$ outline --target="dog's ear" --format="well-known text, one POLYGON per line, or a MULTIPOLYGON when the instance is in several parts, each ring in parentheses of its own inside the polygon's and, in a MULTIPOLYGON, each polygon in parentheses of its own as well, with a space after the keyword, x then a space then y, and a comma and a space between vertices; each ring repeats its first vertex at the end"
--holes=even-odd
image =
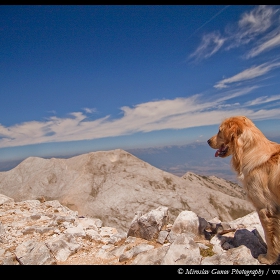
POLYGON ((227 137, 228 142, 232 142, 232 141, 237 139, 238 136, 242 134, 243 130, 243 128, 244 124, 239 121, 234 120, 230 120, 227 124, 227 137))
POLYGON ((238 135, 242 134, 243 130, 243 124, 242 124, 238 122, 232 122, 231 127, 231 129, 230 129, 232 133, 230 134, 233 136, 240 136, 238 135))
POLYGON ((229 128, 230 142, 232 146, 232 150, 234 151, 232 154, 232 163, 234 166, 234 168, 239 174, 241 171, 243 152, 242 148, 240 148, 240 138, 242 137, 238 137, 244 132, 245 126, 246 121, 247 123, 247 119, 246 117, 243 117, 239 118, 233 118, 229 123, 229 128))

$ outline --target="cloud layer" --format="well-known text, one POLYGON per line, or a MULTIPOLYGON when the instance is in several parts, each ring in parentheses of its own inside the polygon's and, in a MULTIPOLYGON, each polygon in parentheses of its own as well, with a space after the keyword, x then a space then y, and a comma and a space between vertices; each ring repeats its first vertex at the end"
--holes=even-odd
MULTIPOLYGON (((93 120, 89 120, 86 114, 79 112, 70 113, 68 117, 60 118, 53 116, 44 121, 37 121, 27 122, 8 127, 0 125, 0 147, 20 146, 41 143, 54 142, 73 141, 109 137, 132 134, 138 132, 147 132, 166 129, 180 129, 217 124, 226 116, 235 115, 246 115, 256 120, 273 118, 280 119, 279 110, 274 108, 258 110, 251 107, 263 102, 274 102, 280 99, 280 95, 269 97, 265 96, 257 98, 243 105, 235 102, 230 101, 236 97, 251 93, 257 87, 248 87, 240 90, 232 90, 222 94, 217 95, 211 100, 205 101, 207 97, 203 95, 196 95, 185 98, 178 98, 171 100, 165 100, 153 101, 139 104, 133 107, 129 107, 125 106, 121 108, 122 113, 122 117, 113 119, 109 116, 93 120)), ((92 112, 92 110, 84 110, 87 112, 92 112)))

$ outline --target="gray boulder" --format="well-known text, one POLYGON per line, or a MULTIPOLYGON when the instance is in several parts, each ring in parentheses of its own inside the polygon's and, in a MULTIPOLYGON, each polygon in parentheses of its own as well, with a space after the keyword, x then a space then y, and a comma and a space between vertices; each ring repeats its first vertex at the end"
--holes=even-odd
POLYGON ((158 207, 142 215, 139 215, 131 221, 134 237, 127 232, 121 231, 114 227, 102 226, 102 221, 98 218, 81 215, 56 201, 30 200, 17 202, 3 195, 3 202, 0 206, 0 265, 53 265, 80 264, 143 265, 147 264, 156 265, 260 265, 257 259, 258 255, 266 252, 266 246, 262 236, 261 226, 255 211, 239 219, 221 223, 217 218, 213 218, 208 221, 191 211, 181 211, 173 223, 166 223, 169 219, 169 210, 164 206, 158 207), (135 224, 139 225, 139 219, 141 227, 136 228, 135 224))

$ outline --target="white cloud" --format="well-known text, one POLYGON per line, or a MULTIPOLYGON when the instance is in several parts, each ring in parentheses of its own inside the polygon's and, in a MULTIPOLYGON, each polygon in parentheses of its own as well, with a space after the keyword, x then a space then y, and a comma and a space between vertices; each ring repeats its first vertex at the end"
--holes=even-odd
POLYGON ((280 46, 280 34, 276 35, 278 36, 274 36, 270 39, 266 41, 258 46, 254 48, 248 53, 246 57, 249 58, 254 57, 265 51, 269 50, 275 47, 280 46))
POLYGON ((47 112, 52 114, 55 115, 56 113, 56 111, 54 110, 50 110, 52 111, 47 111, 47 112))
POLYGON ((217 102, 221 102, 229 100, 233 98, 234 98, 248 94, 254 90, 260 87, 256 86, 252 86, 250 87, 246 87, 238 90, 234 89, 235 90, 228 90, 226 93, 224 92, 219 93, 221 94, 215 95, 216 97, 217 102))
POLYGON ((272 64, 267 63, 263 63, 263 64, 256 66, 254 66, 239 73, 229 78, 224 79, 217 83, 214 87, 219 89, 224 88, 226 88, 228 85, 229 84, 243 81, 252 79, 263 75, 267 73, 273 69, 279 67, 280 65, 280 63, 270 63, 272 64))
POLYGON ((87 107, 83 108, 83 110, 87 113, 92 113, 96 112, 96 109, 94 108, 85 108, 87 107))
POLYGON ((247 44, 250 42, 253 44, 253 48, 247 56, 247 58, 254 57, 262 52, 280 46, 279 37, 279 17, 277 17, 279 11, 280 10, 272 6, 261 5, 256 7, 252 10, 243 14, 238 22, 230 26, 230 25, 225 27, 223 35, 218 31, 214 31, 208 34, 203 35, 201 43, 195 51, 195 52, 190 55, 190 58, 202 59, 203 58, 208 58, 218 52, 223 47, 228 50, 247 44))
POLYGON ((197 59, 206 58, 210 57, 211 56, 217 52, 222 46, 224 43, 226 39, 221 37, 221 36, 218 32, 214 32, 203 36, 202 41, 200 45, 196 50, 195 52, 190 55, 190 57, 196 57, 197 59))
POLYGON ((264 32, 269 28, 271 27, 273 17, 277 11, 278 10, 273 10, 273 8, 268 6, 262 5, 260 5, 248 13, 244 13, 238 23, 239 28, 240 26, 240 31, 238 35, 242 37, 243 38, 247 38, 251 36, 255 36, 264 32))
POLYGON ((267 103, 274 101, 280 100, 280 95, 276 95, 272 96, 265 96, 259 97, 253 100, 249 101, 244 104, 246 106, 251 106, 267 103))
MULTIPOLYGON (((247 94, 255 88, 253 87, 238 91, 225 92, 217 96, 212 96, 210 101, 206 101, 205 96, 201 95, 196 95, 186 98, 178 98, 171 100, 165 100, 155 101, 139 104, 134 107, 122 107, 123 116, 119 118, 113 119, 108 116, 94 120, 88 120, 86 115, 81 112, 74 112, 65 118, 60 118, 53 116, 42 122, 35 121, 18 124, 8 127, 0 126, 0 148, 51 142, 77 141, 132 134, 136 132, 146 132, 167 129, 181 129, 216 124, 220 123, 224 117, 234 115, 245 115, 253 117, 256 119, 275 118, 280 118, 279 110, 265 110, 255 111, 237 103, 232 104, 228 101, 234 97, 247 94)), ((279 99, 279 95, 270 98, 279 99)), ((262 98, 268 102, 269 98, 264 97, 262 98)))

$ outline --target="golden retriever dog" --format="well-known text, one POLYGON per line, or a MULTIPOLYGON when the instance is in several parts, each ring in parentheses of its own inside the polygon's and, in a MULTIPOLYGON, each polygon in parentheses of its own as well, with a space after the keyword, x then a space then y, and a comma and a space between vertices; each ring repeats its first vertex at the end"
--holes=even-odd
POLYGON ((239 179, 242 183, 247 194, 248 199, 254 206, 259 216, 264 231, 267 247, 267 253, 258 256, 259 262, 265 264, 271 264, 277 261, 280 251, 280 144, 268 140, 264 135, 254 124, 250 119, 244 116, 234 116, 224 120, 220 125, 218 133, 212 137, 207 141, 210 147, 217 150, 214 156, 224 158, 231 155, 231 164, 233 169, 237 174, 239 179))

